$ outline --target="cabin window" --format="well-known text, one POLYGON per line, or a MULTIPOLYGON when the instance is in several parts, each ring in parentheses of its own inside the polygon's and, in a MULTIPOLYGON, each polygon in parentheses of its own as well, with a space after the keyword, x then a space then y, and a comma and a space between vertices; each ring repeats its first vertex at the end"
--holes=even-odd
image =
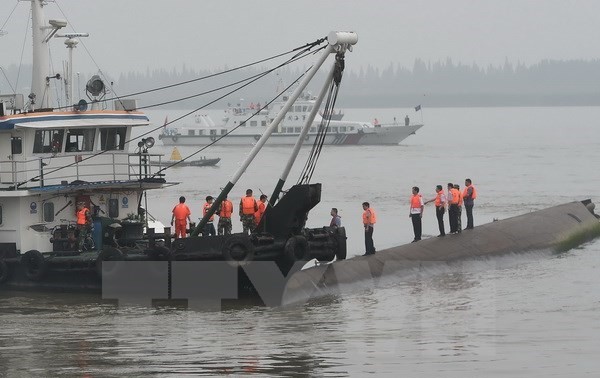
POLYGON ((250 121, 250 126, 252 127, 256 127, 258 125, 257 121, 253 120, 254 121, 250 121))
POLYGON ((245 127, 246 126, 246 122, 244 122, 246 121, 242 122, 241 121, 240 126, 245 127))
POLYGON ((217 135, 217 130, 215 129, 211 129, 210 131, 210 135, 217 135))
POLYGON ((44 222, 53 222, 54 220, 54 203, 52 202, 45 202, 43 205, 43 218, 44 222))
POLYGON ((227 132, 227 130, 225 129, 221 129, 221 135, 225 135, 227 132))
POLYGON ((108 201, 108 216, 111 218, 118 218, 119 216, 119 199, 117 198, 110 198, 108 201))
POLYGON ((261 120, 261 126, 266 127, 267 126, 267 122, 263 120, 262 122, 261 120))
POLYGON ((93 149, 96 130, 94 129, 69 129, 67 132, 67 138, 65 148, 65 152, 71 152, 92 151, 93 149))
POLYGON ((307 112, 308 108, 309 107, 305 105, 304 107, 303 105, 303 112, 307 112))
POLYGON ((350 127, 349 129, 350 131, 354 131, 354 127, 350 127))
POLYGON ((295 112, 301 112, 302 110, 302 106, 298 105, 297 105, 293 108, 295 108, 295 112))
POLYGON ((308 112, 312 111, 312 106, 308 106, 307 112, 308 110, 308 112))
POLYGON ((100 140, 101 144, 100 149, 103 150, 124 150, 125 142, 126 131, 126 127, 119 127, 117 128, 102 128, 100 131, 100 140))
POLYGON ((204 135, 204 130, 200 129, 199 131, 198 129, 198 135, 204 135))
POLYGON ((311 127, 310 130, 311 133, 315 133, 316 132, 316 128, 315 127, 311 127))
POLYGON ((33 153, 57 153, 62 151, 63 138, 64 134, 64 130, 37 130, 35 134, 34 140, 34 144, 33 153))
POLYGON ((338 127, 334 127, 332 128, 332 132, 333 132, 337 133, 338 131, 338 127))
POLYGON ((296 127, 294 130, 295 133, 300 133, 301 131, 301 127, 296 127))
POLYGON ((345 127, 340 127, 340 132, 346 132, 347 130, 347 128, 345 127))
POLYGON ((23 154, 22 153, 22 138, 20 137, 11 137, 11 155, 23 154))
POLYGON ((194 136, 194 130, 188 130, 188 135, 190 136, 194 136))

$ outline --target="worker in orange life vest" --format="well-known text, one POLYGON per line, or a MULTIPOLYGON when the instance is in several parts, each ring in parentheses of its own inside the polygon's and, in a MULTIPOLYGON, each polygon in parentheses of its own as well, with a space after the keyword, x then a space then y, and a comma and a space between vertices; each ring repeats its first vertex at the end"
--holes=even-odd
POLYGON ((441 237, 445 236, 445 230, 443 216, 444 218, 446 204, 447 200, 446 194, 444 193, 442 185, 437 185, 435 191, 436 189, 436 198, 426 201, 425 204, 432 202, 434 203, 436 210, 436 215, 438 222, 439 231, 440 233, 437 237, 441 237))
POLYGON ((448 192, 447 196, 448 206, 448 212, 450 227, 450 233, 453 234, 458 232, 458 206, 460 199, 458 190, 453 187, 455 186, 451 183, 448 183, 448 192))
MULTIPOLYGON (((202 231, 202 236, 216 235, 216 231, 214 225, 214 214, 211 215, 211 216, 204 227, 202 231)), ((210 195, 206 197, 206 201, 204 205, 203 206, 203 216, 205 216, 208 212, 212 206, 214 199, 214 198, 210 195)))
POLYGON ((363 224, 365 231, 365 253, 363 256, 375 254, 376 252, 372 236, 374 229, 373 227, 376 222, 376 216, 375 211, 371 208, 369 202, 363 202, 362 205, 364 211, 362 217, 363 224))
POLYGON ((463 197, 462 193, 460 190, 460 186, 457 184, 453 184, 454 188, 457 190, 459 199, 458 205, 457 222, 457 232, 461 234, 462 228, 462 217, 463 197))
POLYGON ((473 229, 474 225, 473 219, 473 215, 472 210, 473 212, 474 201, 477 197, 477 192, 476 188, 472 184, 470 177, 465 180, 465 188, 463 192, 463 198, 467 216, 467 225, 466 229, 473 229))
POLYGON ((255 224, 257 228, 266 210, 268 204, 267 200, 267 196, 265 194, 261 194, 259 198, 258 205, 258 209, 255 213, 254 215, 255 219, 255 224))
POLYGON ((171 226, 175 225, 175 238, 185 238, 187 234, 187 227, 186 220, 191 223, 191 219, 190 217, 191 213, 189 208, 185 203, 186 198, 182 195, 179 199, 179 204, 173 208, 172 213, 171 226))
POLYGON ((410 199, 410 207, 409 216, 412 221, 414 233, 414 240, 411 242, 416 242, 421 240, 422 232, 422 218, 424 207, 424 203, 422 197, 419 193, 419 189, 416 185, 412 189, 412 195, 410 199))
POLYGON ((89 209, 86 207, 84 202, 79 202, 77 208, 77 228, 79 232, 78 235, 78 250, 80 253, 83 249, 84 242, 87 236, 90 231, 92 223, 91 215, 89 209))
POLYGON ((243 227, 243 232, 247 234, 253 232, 255 228, 255 220, 254 215, 258 210, 258 204, 253 196, 253 192, 251 189, 247 189, 246 196, 241 198, 239 213, 240 217, 243 227))
POLYGON ((232 227, 231 216, 233 212, 233 206, 232 202, 227 199, 226 195, 221 204, 219 210, 219 215, 218 228, 217 226, 218 231, 218 235, 230 235, 232 232, 232 227))

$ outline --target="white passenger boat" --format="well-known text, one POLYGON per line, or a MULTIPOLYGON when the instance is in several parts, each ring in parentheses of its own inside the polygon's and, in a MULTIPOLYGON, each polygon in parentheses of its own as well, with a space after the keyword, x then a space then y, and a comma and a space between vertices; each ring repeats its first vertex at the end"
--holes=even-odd
MULTIPOLYGON (((159 136, 164 145, 184 145, 203 146, 214 142, 219 138, 235 130, 218 141, 219 145, 246 145, 256 142, 275 116, 282 108, 288 96, 283 96, 282 102, 277 102, 267 108, 257 104, 230 106, 225 111, 225 115, 219 124, 215 123, 208 114, 196 114, 194 124, 180 127, 166 127, 159 136)), ((395 124, 374 124, 370 122, 362 122, 331 119, 328 125, 328 131, 324 141, 324 145, 397 145, 422 127, 422 124, 411 124, 403 126, 395 124)), ((290 110, 278 128, 269 139, 268 144, 275 145, 294 145, 315 103, 315 98, 307 93, 303 93, 301 97, 290 110)), ((319 128, 323 121, 322 114, 317 114, 308 133, 305 137, 304 145, 312 145, 317 137, 319 128)))

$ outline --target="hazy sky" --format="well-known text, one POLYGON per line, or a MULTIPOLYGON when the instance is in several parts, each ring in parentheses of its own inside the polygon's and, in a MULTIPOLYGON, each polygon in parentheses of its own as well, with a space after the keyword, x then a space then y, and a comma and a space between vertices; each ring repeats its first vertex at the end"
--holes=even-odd
MULTIPOLYGON (((224 0, 57 0, 44 8, 50 18, 64 18, 56 4, 63 10, 72 30, 91 33, 85 43, 97 64, 109 74, 165 67, 219 68, 227 65, 231 67, 283 51, 326 35, 331 30, 352 30, 358 33, 359 41, 353 53, 347 55, 347 66, 351 69, 369 65, 384 67, 393 62, 411 68, 415 58, 436 61, 450 57, 456 62, 500 65, 507 59, 532 64, 545 58, 560 59, 594 59, 600 56, 600 0, 493 0, 424 0, 414 1, 390 0, 256 0, 252 1, 224 0)), ((21 2, 3 30, 9 34, 0 37, 0 66, 19 62, 27 22, 28 2, 21 2)), ((80 45, 78 49, 76 71, 95 71, 86 51, 80 45)), ((16 0, 0 0, 0 28, 16 4, 16 0)), ((67 56, 61 40, 54 39, 55 50, 53 60, 58 63, 67 56)), ((29 63, 31 42, 27 42, 24 60, 29 63)))

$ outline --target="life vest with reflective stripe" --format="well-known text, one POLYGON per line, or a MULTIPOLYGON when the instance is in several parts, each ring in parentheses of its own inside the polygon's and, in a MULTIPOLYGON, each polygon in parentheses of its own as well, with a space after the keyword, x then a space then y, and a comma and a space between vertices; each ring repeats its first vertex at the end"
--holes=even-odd
POLYGON ((80 225, 86 225, 87 223, 87 218, 86 213, 89 212, 89 209, 88 209, 84 207, 84 208, 78 211, 77 214, 77 224, 80 225))
POLYGON ((244 196, 246 197, 242 197, 242 213, 246 215, 252 215, 257 211, 258 207, 255 199, 251 196, 244 196))
POLYGON ((437 194, 434 203, 436 207, 438 207, 442 205, 442 196, 444 195, 444 191, 442 190, 440 190, 437 194))
POLYGON ((422 196, 419 194, 414 194, 416 195, 412 195, 410 203, 411 203, 411 209, 421 209, 422 205, 421 203, 422 199, 422 196))
POLYGON ((477 192, 475 186, 471 184, 464 189, 463 193, 463 197, 467 197, 468 194, 467 193, 469 188, 472 188, 472 195, 471 197, 473 200, 477 198, 477 192))
POLYGON ((233 212, 233 206, 232 202, 228 200, 224 200, 221 205, 221 210, 219 214, 220 217, 225 218, 231 218, 231 216, 233 212))
POLYGON ((371 225, 376 223, 376 215, 375 211, 371 208, 368 208, 368 209, 364 211, 362 216, 363 220, 363 224, 366 225, 371 224, 371 225))
MULTIPOLYGON (((203 206, 203 216, 205 216, 211 207, 213 205, 205 201, 205 204, 203 206)), ((208 221, 211 222, 214 220, 214 212, 209 219, 208 221)))

